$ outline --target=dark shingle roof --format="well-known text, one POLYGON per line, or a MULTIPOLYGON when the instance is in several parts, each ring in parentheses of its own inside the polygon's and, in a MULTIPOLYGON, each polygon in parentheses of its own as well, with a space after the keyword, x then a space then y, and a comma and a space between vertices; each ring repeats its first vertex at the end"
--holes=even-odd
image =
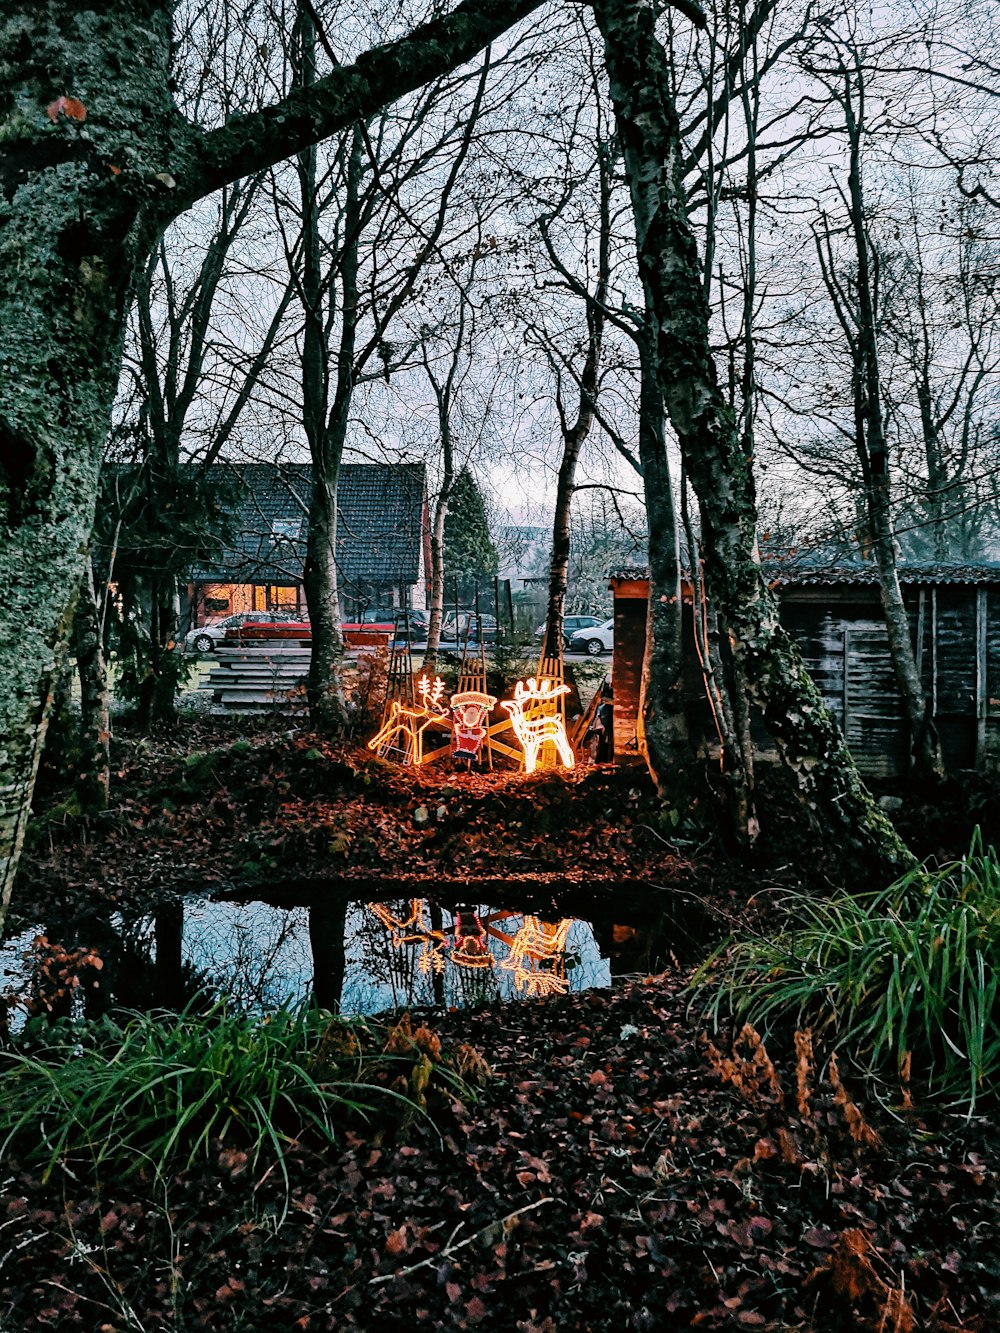
MULTIPOLYGON (((345 590, 362 583, 414 583, 419 578, 425 502, 425 465, 419 464, 342 464, 338 488, 337 566, 345 590)), ((235 534, 228 549, 204 568, 194 570, 192 577, 199 581, 216 580, 238 582, 300 580, 303 572, 312 469, 310 464, 219 464, 238 498, 234 518, 235 534)))
MULTIPOLYGON (((878 570, 873 562, 810 563, 790 561, 786 562, 769 560, 764 563, 764 572, 772 586, 801 585, 809 586, 846 584, 861 585, 873 585, 878 583, 878 570)), ((989 583, 1000 583, 1000 563, 977 563, 935 562, 898 564, 899 583, 934 585, 952 584, 975 585, 989 583)))
MULTIPOLYGON (((797 561, 792 557, 785 560, 767 559, 762 564, 763 574, 771 586, 810 585, 873 585, 878 583, 878 570, 873 562, 846 562, 822 564, 816 561, 797 561)), ((898 573, 900 583, 933 585, 952 584, 975 585, 1000 583, 1000 562, 963 563, 937 562, 899 564, 898 573)), ((646 579, 649 575, 648 566, 618 567, 609 573, 609 580, 628 581, 646 579)))

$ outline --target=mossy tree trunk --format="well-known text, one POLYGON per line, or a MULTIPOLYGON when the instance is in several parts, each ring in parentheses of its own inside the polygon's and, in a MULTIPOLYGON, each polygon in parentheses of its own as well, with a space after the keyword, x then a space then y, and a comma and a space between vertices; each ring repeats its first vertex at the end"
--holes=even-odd
POLYGON ((640 274, 655 321, 654 333, 660 386, 685 465, 700 502, 706 579, 709 593, 724 618, 732 648, 752 700, 762 711, 785 765, 794 778, 800 810, 828 844, 839 845, 847 856, 879 874, 892 875, 914 861, 860 780, 836 723, 830 718, 790 636, 781 627, 776 600, 762 577, 756 550, 756 515, 750 461, 742 447, 737 423, 721 392, 710 347, 708 316, 694 234, 688 220, 682 174, 683 149, 666 56, 656 36, 654 10, 636 0, 599 0, 593 5, 606 47, 606 67, 617 117, 635 216, 640 274))
POLYGON ((164 0, 104 0, 83 6, 68 0, 6 0, 0 11, 0 534, 0 818, 0 926, 9 902, 58 668, 64 655, 93 521, 98 471, 120 369, 125 314, 135 280, 164 226, 196 201, 236 178, 252 174, 355 122, 470 57, 537 6, 538 0, 465 0, 453 12, 380 47, 257 113, 233 117, 217 130, 204 131, 180 115, 170 93, 171 5, 164 0))

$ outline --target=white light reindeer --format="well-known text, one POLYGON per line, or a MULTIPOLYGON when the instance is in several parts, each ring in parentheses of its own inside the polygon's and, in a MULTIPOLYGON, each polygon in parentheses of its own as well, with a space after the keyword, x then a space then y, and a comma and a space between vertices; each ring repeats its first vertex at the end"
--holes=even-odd
POLYGON ((569 692, 569 687, 564 683, 556 684, 547 678, 539 682, 534 678, 516 682, 513 700, 504 701, 501 705, 510 715, 511 726, 523 750, 525 773, 535 772, 542 747, 547 742, 554 746, 564 766, 569 769, 575 767, 575 757, 566 733, 564 720, 557 711, 552 711, 552 706, 558 697, 569 692))

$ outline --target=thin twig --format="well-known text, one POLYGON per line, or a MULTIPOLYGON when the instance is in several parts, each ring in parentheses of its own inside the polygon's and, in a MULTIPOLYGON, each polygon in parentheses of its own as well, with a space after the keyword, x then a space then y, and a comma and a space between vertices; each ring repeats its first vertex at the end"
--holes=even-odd
POLYGON ((504 1226, 516 1218, 547 1204, 555 1202, 554 1198, 547 1197, 527 1205, 489 1224, 453 1247, 452 1242, 459 1228, 457 1227, 441 1250, 411 1266, 395 1272, 372 1278, 369 1285, 376 1285, 399 1278, 404 1278, 425 1267, 439 1263, 442 1259, 450 1257, 461 1249, 471 1244, 488 1232, 499 1226, 504 1226))

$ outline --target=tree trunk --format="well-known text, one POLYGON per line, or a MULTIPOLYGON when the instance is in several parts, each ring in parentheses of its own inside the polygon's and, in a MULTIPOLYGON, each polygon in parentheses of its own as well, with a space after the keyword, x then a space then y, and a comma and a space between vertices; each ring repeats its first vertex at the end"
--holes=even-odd
MULTIPOLYGON (((310 666, 307 685, 311 724, 321 734, 336 735, 344 730, 348 718, 340 675, 343 649, 336 555, 337 525, 337 491, 352 385, 352 367, 357 298, 358 197, 362 141, 359 130, 354 130, 349 160, 344 228, 342 329, 334 403, 328 420, 329 394, 328 350, 317 185, 317 148, 309 147, 299 157, 303 239, 301 288, 304 311, 302 366, 303 422, 312 458, 312 488, 303 580, 312 631, 310 666)), ((315 82, 315 36, 311 18, 299 9, 299 83, 306 90, 315 82)))
POLYGON ((448 374, 443 383, 438 382, 424 350, 424 367, 435 395, 442 449, 442 475, 441 486, 435 506, 434 518, 430 535, 430 600, 427 645, 424 660, 424 671, 431 676, 436 672, 444 610, 445 564, 445 527, 455 480, 454 444, 451 427, 452 390, 461 352, 465 323, 465 309, 463 303, 460 319, 454 357, 448 374))
POLYGON ((6 912, 23 837, 55 679, 66 647, 94 514, 99 466, 120 364, 124 317, 137 255, 149 248, 134 226, 141 199, 158 191, 150 164, 166 158, 166 137, 176 117, 167 90, 171 34, 165 11, 137 23, 134 4, 119 0, 82 15, 71 7, 6 6, 0 22, 0 62, 8 95, 0 123, 0 250, 4 271, 0 302, 0 515, 4 536, 0 549, 0 734, 0 930, 6 912), (112 103, 124 138, 140 126, 135 172, 114 174, 118 164, 99 135, 82 137, 88 90, 112 103), (151 184, 139 186, 139 166, 150 172, 151 184))
POLYGON ((314 459, 313 484, 309 513, 305 564, 303 580, 311 627, 311 659, 307 685, 311 724, 321 734, 338 735, 346 724, 346 709, 340 676, 343 647, 336 562, 337 492, 339 465, 327 461, 318 469, 314 459))
POLYGON ((553 522, 545 637, 543 647, 543 655, 553 657, 559 655, 564 635, 565 600, 568 586, 568 574, 571 544, 571 512, 576 470, 581 450, 593 418, 592 410, 582 410, 574 426, 564 431, 562 456, 559 469, 553 522))
POLYGON ((661 796, 670 791, 670 776, 691 757, 683 697, 683 613, 677 517, 666 448, 664 406, 659 387, 654 348, 648 337, 640 338, 640 386, 639 455, 642 468, 646 511, 650 584, 646 642, 640 690, 641 746, 648 766, 661 796))
POLYGON ((635 213, 639 270, 656 321, 654 328, 660 385, 686 468, 700 499, 708 592, 724 617, 733 653, 742 667, 752 701, 761 709, 789 774, 793 775, 800 809, 830 847, 839 847, 860 868, 890 876, 913 864, 913 859, 860 780, 836 723, 830 718, 790 636, 781 627, 776 600, 763 580, 756 551, 756 516, 749 461, 741 446, 736 420, 723 401, 710 346, 708 320, 695 239, 688 220, 682 174, 682 146, 665 55, 655 35, 653 10, 636 0, 597 0, 594 11, 605 41, 607 68, 635 213))
POLYGON ((97 597, 92 563, 88 560, 75 612, 73 628, 73 650, 76 658, 81 688, 81 742, 83 754, 78 789, 83 807, 94 810, 107 809, 110 787, 110 710, 107 666, 104 652, 101 611, 97 597))
POLYGON ((430 556, 430 598, 427 643, 424 661, 425 670, 431 674, 436 673, 444 611, 445 553, 445 524, 448 512, 448 504, 455 475, 450 465, 446 463, 441 488, 436 503, 429 544, 430 556))
POLYGON ((862 121, 855 116, 850 90, 843 101, 850 145, 849 210, 857 263, 857 329, 855 343, 854 391, 856 444, 860 461, 892 663, 908 721, 911 769, 921 777, 942 777, 944 772, 939 739, 931 714, 931 707, 922 685, 898 575, 896 548, 891 511, 891 481, 888 446, 885 434, 875 308, 873 256, 867 231, 861 173, 862 121))

